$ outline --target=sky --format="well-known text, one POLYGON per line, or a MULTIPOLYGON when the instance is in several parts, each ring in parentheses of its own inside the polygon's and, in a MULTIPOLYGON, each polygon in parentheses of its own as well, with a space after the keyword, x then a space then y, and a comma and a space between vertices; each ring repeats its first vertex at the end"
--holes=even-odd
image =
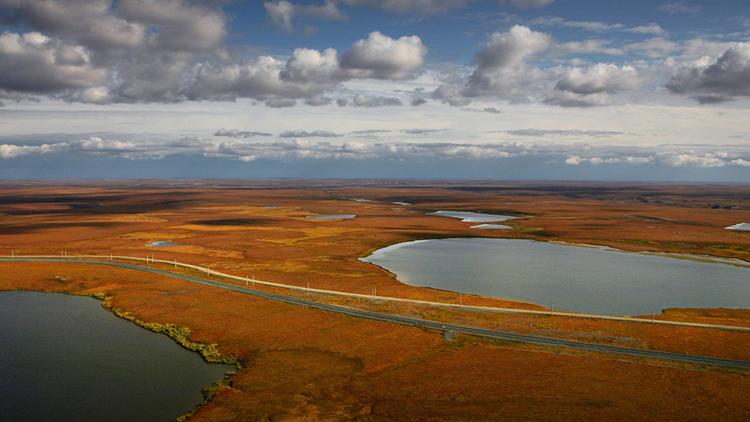
POLYGON ((626 2, 581 0, 0 0, 0 179, 243 178, 421 178, 441 179, 702 181, 750 183, 750 3, 745 0, 631 0, 626 2))

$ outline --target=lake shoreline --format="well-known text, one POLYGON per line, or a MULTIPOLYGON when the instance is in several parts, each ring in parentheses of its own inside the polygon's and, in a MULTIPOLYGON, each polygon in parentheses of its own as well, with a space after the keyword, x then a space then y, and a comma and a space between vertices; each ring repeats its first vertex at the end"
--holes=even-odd
MULTIPOLYGON (((614 252, 629 255, 639 255, 688 261, 697 263, 723 265, 739 268, 750 269, 750 262, 735 258, 718 257, 709 255, 656 251, 634 251, 616 248, 610 246, 531 238, 492 236, 445 236, 392 243, 381 248, 374 248, 356 260, 372 265, 390 276, 399 283, 410 287, 431 289, 436 291, 452 293, 469 297, 503 300, 518 304, 520 308, 534 308, 552 311, 563 311, 556 308, 536 302, 503 295, 496 296, 472 292, 463 292, 456 290, 427 285, 411 284, 401 280, 394 271, 370 260, 378 253, 392 253, 402 248, 430 241, 479 239, 484 240, 526 241, 535 243, 586 248, 614 252)), ((726 308, 722 307, 668 306, 655 311, 659 314, 664 314, 673 309, 690 309, 701 311, 726 308)), ((566 312, 583 313, 592 313, 606 315, 615 315, 610 313, 565 310, 566 312)), ((748 307, 725 307, 729 309, 746 310, 748 307)), ((638 316, 637 312, 627 316, 638 316)))
POLYGON ((233 356, 220 353, 216 343, 201 343, 190 340, 190 327, 182 327, 169 323, 161 323, 144 321, 134 316, 129 312, 113 305, 111 296, 103 292, 89 293, 77 293, 69 291, 57 291, 41 289, 18 288, 16 289, 0 289, 0 293, 9 292, 24 292, 66 295, 80 297, 90 297, 100 301, 100 306, 106 311, 139 327, 155 333, 164 335, 186 350, 199 354, 207 364, 221 364, 234 366, 236 370, 226 371, 223 377, 210 384, 202 387, 201 392, 204 399, 201 403, 176 418, 179 421, 183 421, 196 413, 204 406, 210 403, 219 391, 232 388, 232 384, 237 371, 241 370, 244 366, 240 360, 233 356))

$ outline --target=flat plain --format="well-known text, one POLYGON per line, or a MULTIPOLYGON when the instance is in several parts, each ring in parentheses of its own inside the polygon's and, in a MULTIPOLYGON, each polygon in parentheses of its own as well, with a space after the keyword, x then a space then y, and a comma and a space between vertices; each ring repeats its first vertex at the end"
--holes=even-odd
MULTIPOLYGON (((435 301, 516 308, 544 309, 537 305, 408 286, 383 269, 357 260, 377 249, 409 240, 454 237, 503 237, 607 246, 630 251, 687 254, 750 261, 750 233, 724 228, 750 219, 750 187, 739 185, 695 185, 449 182, 291 181, 211 181, 72 183, 5 183, 0 186, 0 255, 85 254, 147 256, 205 266, 227 273, 298 286, 435 301), (473 211, 517 216, 510 230, 477 230, 458 220, 426 215, 439 210, 473 211), (310 215, 357 215, 352 219, 309 219, 310 215), (155 241, 169 241, 175 246, 149 247, 155 241)), ((750 375, 742 372, 484 340, 463 335, 446 342, 442 333, 343 316, 126 270, 71 263, 0 263, 0 288, 109 295, 114 306, 142 320, 190 327, 195 341, 218 344, 223 353, 238 357, 245 365, 225 388, 192 416, 197 420, 286 420, 290 419, 433 420, 561 420, 606 419, 746 420, 750 412, 750 375)), ((750 333, 575 318, 462 311, 406 304, 288 293, 316 300, 391 313, 583 341, 727 358, 750 360, 750 333)), ((750 327, 750 309, 669 309, 654 318, 750 327)))

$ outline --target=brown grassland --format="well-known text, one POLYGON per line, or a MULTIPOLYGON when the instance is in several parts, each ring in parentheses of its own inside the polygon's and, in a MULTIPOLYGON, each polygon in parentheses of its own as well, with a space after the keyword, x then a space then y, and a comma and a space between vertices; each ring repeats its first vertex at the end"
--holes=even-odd
MULTIPOLYGON (((724 226, 750 221, 750 186, 551 183, 272 181, 246 182, 143 182, 95 183, 0 183, 0 255, 19 254, 115 254, 173 259, 243 276, 303 286, 369 294, 376 287, 378 294, 457 303, 456 293, 404 285, 384 270, 356 259, 386 245, 417 239, 466 236, 508 237, 612 246, 624 250, 699 254, 750 261, 750 233, 725 230, 724 226), (426 212, 446 209, 518 214, 511 231, 478 231, 455 219, 426 216, 426 212), (327 221, 304 218, 316 214, 358 214, 356 219, 327 221), (154 240, 171 241, 181 246, 153 248, 145 246, 154 240)), ((142 320, 189 327, 194 341, 217 344, 223 353, 239 358, 245 366, 226 387, 192 417, 197 420, 583 420, 748 420, 750 416, 750 374, 600 354, 551 349, 462 337, 446 342, 440 333, 349 317, 270 301, 150 274, 82 264, 0 263, 0 290, 24 289, 82 294, 107 293, 114 306, 142 320)), ((308 296, 318 300, 388 312, 515 331, 626 346, 750 360, 750 333, 556 317, 466 312, 408 305, 308 296)), ((750 326, 750 309, 669 309, 656 318, 750 326)), ((463 303, 537 309, 541 306, 465 295, 463 303)))

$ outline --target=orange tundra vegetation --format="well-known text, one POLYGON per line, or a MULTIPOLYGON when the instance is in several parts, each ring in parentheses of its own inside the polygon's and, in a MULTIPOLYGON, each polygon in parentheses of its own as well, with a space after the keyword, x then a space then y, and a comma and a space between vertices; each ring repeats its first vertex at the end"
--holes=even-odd
MULTIPOLYGON (((250 275, 270 281, 366 294, 375 286, 379 294, 442 301, 457 301, 454 293, 403 285, 387 272, 356 259, 382 246, 415 239, 464 236, 511 237, 605 245, 629 250, 696 253, 750 261, 750 234, 722 229, 750 218, 750 188, 744 186, 595 184, 456 183, 299 181, 226 182, 158 182, 91 184, 0 184, 0 254, 109 253, 179 260, 238 275, 250 275), (515 231, 478 231, 457 220, 424 215, 440 209, 510 213, 526 217, 512 222, 515 231), (304 218, 316 214, 358 214, 357 219, 324 221, 304 218), (158 239, 181 245, 152 249, 145 245, 158 239)), ((747 373, 491 341, 461 336, 446 342, 440 333, 312 310, 150 274, 82 264, 0 263, 0 290, 26 289, 84 294, 107 292, 115 306, 142 320, 190 327, 193 341, 218 344, 223 353, 238 357, 245 365, 231 383, 193 416, 197 420, 340 419, 389 420, 604 419, 746 420, 750 414, 750 377, 747 373)), ((385 311, 532 333, 663 350, 750 360, 749 333, 524 315, 489 314, 319 297, 323 300, 385 311)), ((750 326, 750 310, 668 310, 659 318, 750 326)), ((542 308, 536 305, 465 295, 464 303, 498 306, 542 308)))

